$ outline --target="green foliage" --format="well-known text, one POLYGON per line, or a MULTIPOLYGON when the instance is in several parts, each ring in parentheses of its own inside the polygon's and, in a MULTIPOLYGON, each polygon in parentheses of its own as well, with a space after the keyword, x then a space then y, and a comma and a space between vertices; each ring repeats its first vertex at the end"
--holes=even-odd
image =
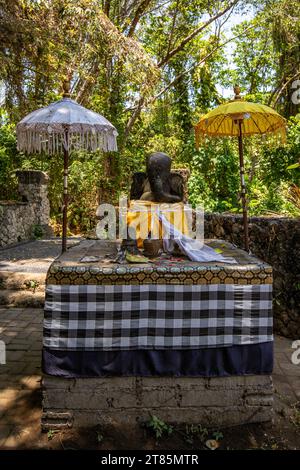
POLYGON ((44 233, 44 231, 42 227, 40 226, 42 225, 37 224, 33 226, 32 231, 33 235, 35 239, 39 239, 43 237, 44 233))
POLYGON ((278 55, 275 50, 272 39, 272 23, 266 20, 266 12, 262 11, 256 17, 251 20, 245 21, 237 25, 234 29, 234 33, 238 36, 236 40, 236 49, 234 50, 233 57, 235 64, 235 68, 229 71, 230 83, 239 83, 246 94, 249 101, 253 101, 266 102, 268 95, 268 90, 272 87, 275 77, 276 64, 278 60, 278 55), (240 33, 247 28, 249 29, 246 35, 240 33))
POLYGON ((221 441, 224 437, 223 433, 219 431, 216 431, 212 434, 214 439, 218 441, 221 441))
POLYGON ((17 168, 20 158, 16 149, 16 139, 14 130, 14 126, 11 124, 3 124, 0 128, 0 199, 5 200, 14 199, 16 192, 17 182, 13 171, 17 168))
POLYGON ((150 418, 146 423, 146 427, 152 431, 155 435, 156 439, 160 439, 164 435, 171 435, 173 431, 173 426, 169 425, 159 418, 153 415, 152 414, 150 418))
POLYGON ((291 169, 295 169, 300 167, 300 163, 296 162, 298 163, 295 163, 291 165, 290 165, 286 168, 290 170, 291 169))
MULTIPOLYGON (((237 143, 235 139, 210 139, 199 150, 195 149, 193 126, 201 115, 224 100, 218 87, 230 87, 238 80, 247 99, 272 104, 289 117, 299 111, 299 106, 291 105, 291 79, 299 77, 299 4, 296 0, 237 1, 240 22, 231 21, 230 10, 202 30, 200 26, 211 16, 225 9, 231 1, 213 2, 202 0, 161 2, 157 0, 134 2, 83 0, 58 0, 33 2, 29 0, 0 1, 0 38, 2 46, 0 53, 1 126, 0 131, 0 200, 17 198, 15 170, 32 168, 47 171, 50 177, 49 193, 52 219, 58 234, 61 227, 63 169, 62 156, 22 155, 16 151, 15 123, 28 112, 60 97, 62 80, 67 76, 71 77, 72 97, 111 120, 119 132, 119 153, 111 154, 77 152, 71 155, 69 178, 69 233, 88 232, 95 224, 95 210, 99 202, 116 202, 120 193, 129 191, 131 173, 145 169, 145 157, 148 152, 164 151, 172 157, 174 167, 187 166, 192 170, 189 185, 190 202, 195 206, 201 203, 207 211, 241 211, 237 143), (253 6, 254 17, 249 19, 246 11, 253 6), (230 35, 236 38, 223 47, 230 35)), ((296 117, 289 119, 288 146, 265 142, 260 138, 245 138, 245 162, 250 214, 259 214, 272 211, 297 216, 300 210, 290 196, 290 187, 300 186, 299 173, 300 136, 299 121, 296 117)))
MULTIPOLYGON (((248 194, 249 211, 252 216, 270 212, 280 213, 293 216, 299 216, 299 210, 289 196, 289 188, 294 184, 300 186, 300 171, 289 169, 289 165, 299 157, 300 151, 299 141, 300 137, 300 121, 296 118, 290 118, 288 129, 288 138, 287 145, 276 144, 276 140, 264 142, 261 137, 256 137, 244 139, 245 151, 246 182, 248 194)), ((211 139, 194 154, 191 165, 192 174, 189 183, 190 202, 194 205, 203 205, 206 211, 214 211, 221 212, 225 211, 236 212, 241 211, 241 204, 239 200, 239 194, 240 188, 238 159, 236 139, 211 139)))
MULTIPOLYGON (((150 89, 157 79, 158 73, 154 64, 139 44, 121 33, 129 16, 120 12, 120 2, 113 0, 109 2, 111 9, 111 18, 104 14, 101 3, 97 0, 53 0, 49 1, 15 0, 6 1, 0 0, 1 15, 0 20, 0 39, 2 46, 0 53, 0 79, 6 83, 5 104, 11 120, 15 122, 30 111, 59 97, 63 79, 67 76, 73 75, 72 89, 81 103, 88 100, 94 87, 98 92, 93 101, 96 109, 98 104, 106 114, 113 113, 114 103, 120 103, 123 109, 123 98, 130 91, 127 85, 127 79, 136 93, 142 86, 144 91, 150 89), (114 93, 110 92, 114 87, 114 93)), ((131 7, 130 15, 135 16, 135 10, 131 7)), ((125 4, 122 9, 128 9, 125 4)))
POLYGON ((259 176, 266 185, 273 184, 280 184, 280 182, 285 181, 298 184, 300 183, 300 175, 298 171, 293 171, 288 167, 299 159, 300 151, 300 114, 299 119, 296 117, 289 120, 287 145, 283 146, 279 145, 277 146, 263 145, 261 162, 259 170, 259 176))
POLYGON ((40 284, 39 281, 35 280, 28 280, 24 282, 25 287, 29 290, 33 290, 32 291, 34 294, 37 288, 38 288, 40 284))
POLYGON ((239 180, 237 148, 234 142, 229 139, 217 139, 208 142, 196 152, 193 157, 191 167, 192 171, 189 183, 189 189, 190 201, 193 206, 199 205, 203 205, 206 211, 217 211, 222 212, 237 207, 237 199, 239 188, 239 180))
MULTIPOLYGON (((189 165, 191 172, 189 183, 189 201, 193 206, 202 205, 206 211, 222 211, 241 212, 238 154, 236 139, 209 139, 199 150, 195 149, 194 139, 191 135, 186 142, 175 135, 151 133, 145 150, 138 148, 135 154, 134 142, 125 149, 122 158, 100 153, 88 154, 84 152, 77 152, 71 156, 69 176, 69 208, 68 212, 70 233, 85 233, 95 226, 95 211, 99 202, 116 201, 121 192, 128 192, 131 180, 125 176, 144 168, 145 152, 164 150, 172 156, 175 166, 189 165), (103 170, 108 166, 107 177, 103 170)), ((293 216, 299 216, 299 208, 291 199, 289 192, 291 185, 300 186, 300 171, 288 168, 300 157, 300 120, 292 117, 289 122, 288 141, 286 146, 263 142, 261 138, 245 139, 246 182, 248 191, 249 211, 252 216, 270 212, 282 213, 293 216)), ((17 168, 27 169, 33 168, 48 172, 50 179, 49 193, 51 204, 51 215, 55 224, 61 227, 63 168, 61 155, 49 156, 44 155, 26 156, 17 153, 13 125, 5 125, 0 129, 1 143, 1 159, 2 169, 0 176, 3 182, 1 189, 1 198, 16 197, 16 181, 12 176, 17 168)), ((34 234, 37 238, 43 235, 39 227, 34 227, 34 234)))
POLYGON ((199 439, 201 443, 204 443, 207 438, 209 434, 209 432, 207 428, 202 426, 201 424, 196 425, 192 424, 193 425, 186 425, 184 436, 185 441, 189 444, 193 445, 194 443, 195 438, 199 439))
POLYGON ((233 63, 226 63, 221 74, 225 86, 231 86, 235 83, 240 83, 243 93, 249 101, 261 102, 276 108, 282 114, 286 117, 295 116, 299 111, 299 105, 292 100, 292 95, 295 89, 292 85, 293 81, 299 79, 300 75, 299 65, 300 61, 300 5, 298 0, 266 0, 261 2, 245 2, 254 4, 255 13, 253 18, 242 21, 233 28, 233 33, 236 37, 232 54, 233 63), (247 27, 247 33, 243 33, 247 27))
POLYGON ((52 440, 59 431, 60 430, 51 429, 47 432, 47 436, 48 440, 52 440))
POLYGON ((296 401, 292 406, 292 416, 291 414, 290 420, 295 427, 299 430, 300 428, 300 401, 296 401))
POLYGON ((104 435, 99 431, 96 431, 96 435, 97 443, 100 444, 102 443, 104 439, 104 435))

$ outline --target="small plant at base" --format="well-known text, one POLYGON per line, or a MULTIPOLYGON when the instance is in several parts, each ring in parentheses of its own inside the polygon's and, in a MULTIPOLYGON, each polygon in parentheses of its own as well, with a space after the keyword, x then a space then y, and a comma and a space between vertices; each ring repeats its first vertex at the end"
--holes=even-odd
POLYGON ((146 422, 145 426, 153 431, 157 440, 161 438, 163 434, 170 435, 173 433, 173 427, 164 422, 164 421, 153 415, 151 415, 150 419, 146 422))
POLYGON ((31 290, 31 288, 34 294, 35 292, 35 291, 38 287, 39 286, 39 282, 35 280, 28 280, 24 282, 25 285, 28 290, 31 290))
POLYGON ((224 437, 222 432, 218 431, 217 431, 212 434, 215 440, 218 441, 222 440, 224 437))
POLYGON ((278 446, 279 447, 277 443, 273 443, 271 446, 271 449, 274 450, 278 450, 278 446))
POLYGON ((48 440, 52 440, 55 434, 59 432, 58 430, 52 430, 52 429, 48 431, 47 434, 48 440))
POLYGON ((184 438, 187 443, 192 444, 194 443, 195 436, 196 437, 202 442, 204 442, 208 435, 208 432, 207 428, 201 426, 201 424, 197 425, 186 425, 185 434, 184 438))
POLYGON ((102 433, 98 431, 96 432, 97 436, 97 441, 99 444, 103 442, 102 441, 104 440, 104 437, 102 433))
POLYGON ((290 419, 294 426, 296 426, 299 430, 300 428, 300 400, 292 405, 292 411, 293 411, 292 415, 290 419))
POLYGON ((44 231, 41 225, 37 224, 33 226, 32 231, 33 235, 35 239, 39 239, 43 237, 44 233, 44 231))

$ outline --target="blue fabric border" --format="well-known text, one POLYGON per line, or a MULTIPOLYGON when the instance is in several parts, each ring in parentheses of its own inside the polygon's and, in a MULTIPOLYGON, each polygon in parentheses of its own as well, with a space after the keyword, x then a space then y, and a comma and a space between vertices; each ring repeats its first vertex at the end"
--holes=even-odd
POLYGON ((273 342, 266 342, 257 344, 189 350, 153 350, 103 351, 59 351, 43 348, 43 372, 50 375, 68 378, 118 376, 146 376, 203 377, 221 377, 235 375, 246 375, 271 374, 273 367, 273 342))

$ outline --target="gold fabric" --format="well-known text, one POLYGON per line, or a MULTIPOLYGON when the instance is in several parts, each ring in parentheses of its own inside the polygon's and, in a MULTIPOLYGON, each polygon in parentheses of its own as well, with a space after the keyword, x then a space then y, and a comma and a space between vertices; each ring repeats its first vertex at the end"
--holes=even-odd
POLYGON ((189 227, 187 213, 184 209, 184 205, 183 202, 175 203, 159 203, 141 200, 131 200, 129 206, 127 217, 127 223, 129 231, 129 236, 137 240, 137 244, 140 249, 143 245, 143 241, 151 234, 151 239, 163 239, 163 228, 158 215, 158 211, 162 212, 168 221, 170 223, 178 230, 185 235, 189 235, 189 227))

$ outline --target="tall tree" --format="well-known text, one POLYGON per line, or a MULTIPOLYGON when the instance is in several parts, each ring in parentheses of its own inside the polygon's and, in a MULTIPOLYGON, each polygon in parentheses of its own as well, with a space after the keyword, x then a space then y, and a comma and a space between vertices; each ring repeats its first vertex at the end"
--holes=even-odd
POLYGON ((292 85, 295 80, 300 78, 300 3, 295 0, 284 0, 276 2, 272 11, 272 18, 274 46, 279 56, 279 60, 277 72, 277 83, 272 94, 270 101, 273 105, 279 104, 279 106, 287 117, 299 113, 299 104, 293 102, 292 95, 294 92, 292 85))
POLYGON ((232 83, 239 81, 250 98, 264 101, 268 104, 275 107, 287 117, 297 114, 300 106, 291 99, 294 92, 293 82, 300 78, 300 5, 298 1, 292 0, 265 0, 259 4, 254 18, 239 25, 235 29, 235 33, 238 33, 249 24, 250 29, 246 36, 240 35, 235 42, 235 50, 233 54, 234 68, 231 68, 230 75, 232 83))

